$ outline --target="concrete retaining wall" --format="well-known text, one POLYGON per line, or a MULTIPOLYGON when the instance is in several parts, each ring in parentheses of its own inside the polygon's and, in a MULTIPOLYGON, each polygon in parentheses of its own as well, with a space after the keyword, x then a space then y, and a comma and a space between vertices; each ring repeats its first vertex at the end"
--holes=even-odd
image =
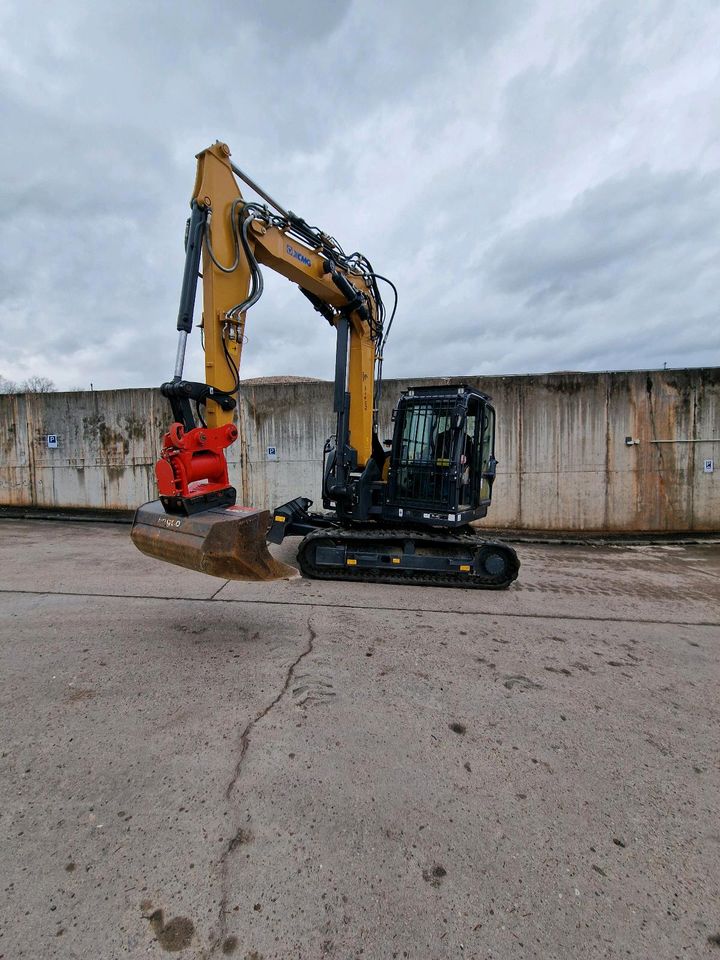
MULTIPOLYGON (((494 396, 498 414, 498 476, 488 525, 531 530, 717 532, 720 522, 720 368, 606 373, 576 373, 464 379, 494 396), (703 472, 706 459, 715 460, 715 473, 703 472), (640 442, 626 447, 626 435, 640 442)), ((141 389, 82 393, 0 396, 0 505, 54 508, 130 509, 155 496, 153 469, 161 435, 169 421, 169 407, 156 390, 141 389), (58 436, 58 448, 48 448, 47 435, 58 436)), ((230 451, 231 475, 243 502, 270 507, 301 494, 320 502, 320 464, 324 441, 333 431, 332 384, 325 382, 244 385, 238 411, 239 440, 230 451), (268 457, 267 447, 276 447, 277 460, 268 457)), ((391 410, 401 390, 413 384, 457 382, 439 379, 385 382, 381 414, 381 437, 391 437, 391 410)))

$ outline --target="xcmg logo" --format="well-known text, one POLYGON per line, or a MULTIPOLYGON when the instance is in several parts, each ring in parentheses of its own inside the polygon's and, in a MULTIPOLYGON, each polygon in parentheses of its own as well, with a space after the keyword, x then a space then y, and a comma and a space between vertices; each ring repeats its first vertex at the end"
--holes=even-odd
POLYGON ((311 262, 310 259, 299 251, 295 250, 290 244, 286 244, 286 250, 287 254, 296 259, 302 263, 307 266, 311 266, 311 262))

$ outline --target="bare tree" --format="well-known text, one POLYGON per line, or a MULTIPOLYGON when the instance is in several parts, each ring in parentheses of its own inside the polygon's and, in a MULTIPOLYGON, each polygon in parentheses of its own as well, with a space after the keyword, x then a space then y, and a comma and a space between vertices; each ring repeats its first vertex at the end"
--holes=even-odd
POLYGON ((0 374, 0 394, 37 393, 45 393, 54 392, 58 389, 55 384, 50 378, 42 376, 33 376, 28 378, 20 383, 9 379, 0 374))
POLYGON ((47 377, 39 376, 32 376, 21 383, 21 391, 29 393, 47 393, 56 391, 56 387, 53 381, 47 377))

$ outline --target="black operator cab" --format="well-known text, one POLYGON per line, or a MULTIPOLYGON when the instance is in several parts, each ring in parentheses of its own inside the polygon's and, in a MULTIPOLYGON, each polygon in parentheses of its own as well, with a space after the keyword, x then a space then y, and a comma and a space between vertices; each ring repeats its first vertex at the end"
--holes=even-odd
POLYGON ((458 526, 486 516, 490 504, 496 467, 495 450, 495 411, 490 397, 475 389, 463 385, 449 386, 415 387, 403 393, 394 415, 395 424, 389 470, 387 498, 384 512, 385 518, 436 526, 458 526))

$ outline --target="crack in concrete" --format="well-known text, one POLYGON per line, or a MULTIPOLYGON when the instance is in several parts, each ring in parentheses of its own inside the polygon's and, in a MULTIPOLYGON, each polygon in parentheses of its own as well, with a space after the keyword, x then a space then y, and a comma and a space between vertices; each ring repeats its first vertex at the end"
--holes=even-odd
MULTIPOLYGON (((241 774, 243 765, 250 743, 250 735, 257 725, 261 721, 276 707, 288 691, 296 669, 301 662, 313 652, 317 634, 311 622, 312 612, 307 619, 308 640, 306 646, 288 667, 282 687, 273 700, 253 717, 246 725, 240 737, 240 752, 231 778, 226 786, 224 795, 226 800, 230 800, 241 774)), ((211 944, 208 958, 212 957, 222 945, 227 935, 227 920, 228 892, 227 888, 228 860, 233 851, 247 841, 247 832, 243 827, 239 827, 230 839, 217 863, 217 868, 220 874, 221 897, 219 907, 219 932, 211 944)))
POLYGON ((218 595, 231 581, 226 579, 221 586, 213 593, 209 599, 211 600, 215 599, 218 595))
POLYGON ((254 728, 280 701, 288 689, 296 668, 301 661, 313 651, 316 633, 311 624, 312 614, 309 614, 307 622, 309 636, 308 645, 288 668, 285 681, 280 691, 271 703, 250 720, 241 734, 240 743, 240 754, 232 777, 225 790, 225 798, 229 800, 239 777, 246 752, 249 745, 249 736, 254 728))

